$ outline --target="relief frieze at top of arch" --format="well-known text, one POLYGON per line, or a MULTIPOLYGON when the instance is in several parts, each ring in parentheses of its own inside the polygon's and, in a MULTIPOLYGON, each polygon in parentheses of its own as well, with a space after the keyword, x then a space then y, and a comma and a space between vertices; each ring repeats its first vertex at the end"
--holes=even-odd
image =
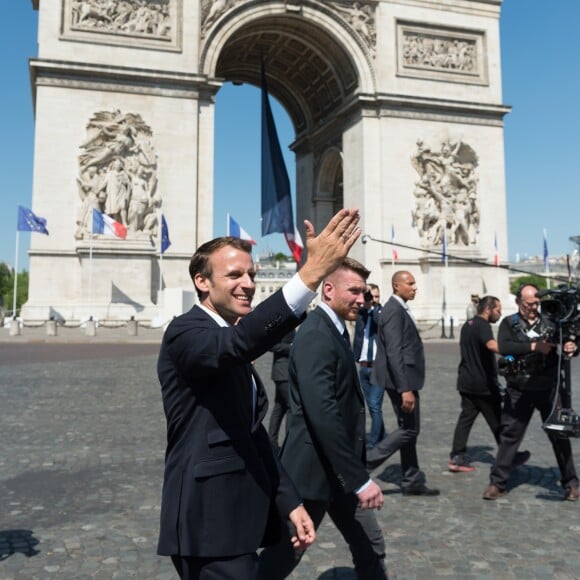
POLYGON ((332 7, 342 20, 347 22, 350 26, 362 39, 374 56, 376 52, 376 18, 375 20, 376 5, 376 1, 368 2, 357 1, 353 2, 347 1, 334 0, 323 3, 332 7))
POLYGON ((222 15, 244 2, 244 0, 201 0, 200 4, 201 12, 201 36, 204 37, 210 29, 222 15))
MULTIPOLYGON (((322 8, 329 9, 337 16, 340 21, 345 22, 354 30, 368 48, 374 55, 376 48, 376 23, 375 18, 376 0, 366 2, 362 1, 338 0, 325 1, 311 0, 308 3, 314 6, 318 5, 322 8)), ((240 5, 246 3, 251 4, 252 0, 201 0, 201 37, 206 36, 210 28, 226 13, 240 5)), ((303 0, 287 0, 286 5, 287 10, 293 12, 298 11, 303 3, 303 0)))
POLYGON ((63 17, 61 37, 64 40, 75 40, 99 44, 103 43, 142 48, 153 48, 163 50, 181 50, 181 40, 182 0, 63 0, 63 17))

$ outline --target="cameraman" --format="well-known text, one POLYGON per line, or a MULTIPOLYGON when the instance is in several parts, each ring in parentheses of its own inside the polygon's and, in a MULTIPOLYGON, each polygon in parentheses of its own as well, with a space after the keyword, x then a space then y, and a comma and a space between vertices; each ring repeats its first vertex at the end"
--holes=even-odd
MULTIPOLYGON (((515 456, 535 409, 539 411, 543 421, 547 420, 551 412, 558 380, 558 355, 554 344, 547 341, 545 337, 554 335, 555 325, 537 311, 540 304, 537 286, 525 283, 516 293, 517 313, 503 319, 499 327, 498 340, 499 351, 503 356, 512 355, 523 365, 515 376, 508 376, 506 394, 501 419, 500 442, 495 463, 490 472, 490 483, 483 495, 483 499, 494 500, 505 493, 515 456)), ((578 482, 569 438, 560 438, 549 431, 548 435, 562 476, 561 482, 565 491, 564 500, 577 501, 579 497, 578 482)), ((563 344, 563 351, 566 356, 573 356, 578 349, 572 340, 563 344)))

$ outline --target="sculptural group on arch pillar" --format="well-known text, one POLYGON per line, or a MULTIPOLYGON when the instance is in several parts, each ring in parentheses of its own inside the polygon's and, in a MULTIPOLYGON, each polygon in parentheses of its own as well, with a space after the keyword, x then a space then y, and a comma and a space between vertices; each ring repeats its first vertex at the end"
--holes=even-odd
POLYGON ((79 240, 87 238, 92 228, 92 208, 96 209, 128 227, 128 238, 153 238, 157 236, 158 222, 157 210, 161 207, 162 199, 157 190, 157 156, 151 142, 152 132, 139 115, 116 110, 96 112, 87 125, 87 139, 79 146, 83 151, 79 157, 79 174, 76 180, 80 202, 77 213, 75 238, 79 240))
POLYGON ((415 184, 414 192, 415 204, 412 214, 413 225, 417 230, 422 243, 425 247, 441 245, 445 236, 449 245, 467 247, 476 246, 480 217, 477 187, 478 181, 476 170, 478 164, 477 155, 469 145, 460 140, 456 141, 446 140, 442 142, 439 150, 432 150, 421 140, 417 140, 417 150, 410 160, 419 175, 419 179, 415 184))

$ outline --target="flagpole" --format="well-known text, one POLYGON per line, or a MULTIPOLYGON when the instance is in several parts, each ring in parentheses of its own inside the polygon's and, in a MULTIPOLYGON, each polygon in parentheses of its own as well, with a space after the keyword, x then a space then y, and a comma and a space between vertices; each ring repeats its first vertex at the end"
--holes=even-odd
MULTIPOLYGON (((395 270, 395 257, 396 247, 397 246, 393 245, 392 252, 391 251, 392 256, 391 257, 392 273, 394 276, 395 270)), ((393 223, 391 226, 391 241, 393 244, 395 243, 394 228, 393 223)))
POLYGON ((161 293, 163 288, 162 289, 163 279, 163 262, 162 241, 163 235, 162 214, 160 208, 158 211, 158 217, 159 239, 159 293, 161 293))
POLYGON ((17 289, 18 262, 19 248, 19 231, 17 228, 16 233, 16 245, 14 267, 14 276, 13 299, 13 307, 12 314, 14 320, 16 317, 16 311, 17 289))
POLYGON ((547 244, 547 231, 545 228, 543 232, 544 234, 544 248, 543 248, 545 272, 547 286, 547 290, 551 288, 551 281, 549 275, 550 271, 549 270, 549 260, 547 244))
POLYGON ((230 215, 228 212, 226 215, 226 236, 230 237, 230 215))
POLYGON ((446 225, 443 234, 443 238, 444 256, 443 254, 444 262, 443 290, 443 313, 444 320, 443 324, 445 324, 445 320, 447 317, 447 310, 448 312, 447 303, 447 297, 446 290, 447 292, 448 272, 448 258, 447 247, 448 243, 446 225))
POLYGON ((89 236, 89 299, 88 303, 89 309, 89 319, 92 315, 92 260, 93 240, 94 214, 95 208, 92 208, 91 219, 91 224, 89 236))

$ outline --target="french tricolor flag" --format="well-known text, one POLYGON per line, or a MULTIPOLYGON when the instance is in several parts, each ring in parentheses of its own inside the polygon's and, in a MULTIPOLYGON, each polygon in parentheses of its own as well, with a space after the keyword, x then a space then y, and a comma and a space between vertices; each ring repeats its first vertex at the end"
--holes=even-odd
POLYGON ((396 245, 395 244, 395 234, 394 225, 392 225, 391 228, 391 234, 392 254, 392 261, 395 262, 399 259, 398 250, 396 245))
POLYGON ((256 241, 229 215, 231 214, 227 214, 228 218, 228 228, 227 226, 228 235, 249 241, 251 244, 256 245, 256 241))
POLYGON ((121 223, 114 220, 108 215, 104 214, 93 208, 92 231, 93 234, 99 234, 119 237, 120 238, 125 239, 127 235, 127 228, 121 223))
POLYGON ((284 235, 289 248, 296 263, 300 264, 304 246, 299 232, 295 224, 294 229, 294 234, 285 233, 284 235))

